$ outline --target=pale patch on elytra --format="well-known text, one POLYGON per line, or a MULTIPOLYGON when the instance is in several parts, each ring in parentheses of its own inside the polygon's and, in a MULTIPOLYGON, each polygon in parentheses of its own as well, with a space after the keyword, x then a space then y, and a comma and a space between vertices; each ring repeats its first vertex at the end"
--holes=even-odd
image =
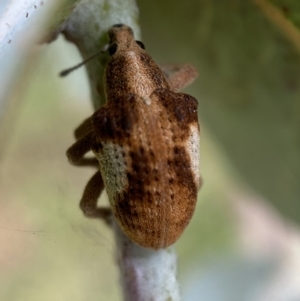
POLYGON ((199 185, 200 177, 200 136, 199 129, 197 124, 191 124, 190 127, 190 135, 188 139, 187 140, 187 150, 190 157, 191 167, 195 180, 197 186, 199 185))
POLYGON ((143 101, 144 101, 146 105, 151 105, 151 98, 148 96, 144 97, 143 96, 143 101))
POLYGON ((111 142, 102 143, 103 148, 101 153, 96 155, 100 165, 101 172, 110 201, 112 206, 116 198, 115 196, 122 193, 128 187, 128 182, 126 174, 127 166, 125 163, 125 159, 123 155, 124 153, 124 149, 125 148, 111 142))

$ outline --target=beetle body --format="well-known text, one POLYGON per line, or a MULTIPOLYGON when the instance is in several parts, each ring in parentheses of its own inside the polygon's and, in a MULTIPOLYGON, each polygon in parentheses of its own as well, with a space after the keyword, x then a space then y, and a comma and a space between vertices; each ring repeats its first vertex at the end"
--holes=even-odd
POLYGON ((190 95, 173 91, 164 74, 158 66, 134 38, 131 28, 124 25, 114 25, 109 32, 110 39, 109 50, 111 56, 106 68, 105 77, 106 104, 93 114, 91 121, 91 135, 90 146, 100 164, 100 170, 105 187, 107 191, 112 211, 119 225, 123 231, 131 240, 140 245, 149 248, 156 249, 168 247, 178 239, 189 222, 195 209, 197 194, 200 185, 199 162, 199 155, 200 131, 197 114, 197 101, 190 95))

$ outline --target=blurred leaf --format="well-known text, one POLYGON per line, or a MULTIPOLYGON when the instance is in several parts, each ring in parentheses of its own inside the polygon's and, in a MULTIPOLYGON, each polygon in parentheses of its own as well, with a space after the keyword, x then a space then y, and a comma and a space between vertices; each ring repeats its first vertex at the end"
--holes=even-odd
MULTIPOLYGON (((151 54, 162 62, 190 61, 198 67, 200 77, 193 86, 191 92, 198 98, 200 119, 214 135, 237 171, 248 184, 270 201, 285 215, 300 222, 300 77, 300 55, 290 37, 286 37, 281 29, 265 15, 264 11, 252 1, 232 0, 223 1, 203 0, 191 0, 184 3, 167 0, 163 2, 140 2, 141 13, 146 47, 151 54)), ((201 160, 205 160, 204 153, 201 160)), ((206 142, 202 140, 202 146, 206 142)))

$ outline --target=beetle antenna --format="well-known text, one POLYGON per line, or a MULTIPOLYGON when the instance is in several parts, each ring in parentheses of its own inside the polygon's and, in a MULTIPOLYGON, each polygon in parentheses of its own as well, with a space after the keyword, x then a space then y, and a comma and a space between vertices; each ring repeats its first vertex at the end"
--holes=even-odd
POLYGON ((64 70, 59 73, 60 76, 62 77, 66 76, 73 71, 79 68, 84 65, 88 62, 93 59, 99 55, 104 52, 102 48, 101 51, 100 51, 86 59, 80 63, 70 68, 64 70))

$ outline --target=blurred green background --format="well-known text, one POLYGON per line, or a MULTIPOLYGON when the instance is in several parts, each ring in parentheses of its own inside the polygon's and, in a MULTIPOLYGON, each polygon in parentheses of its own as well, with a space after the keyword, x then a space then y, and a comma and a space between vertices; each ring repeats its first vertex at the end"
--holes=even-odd
MULTIPOLYGON (((187 62, 194 64, 199 69, 199 78, 186 91, 198 98, 201 127, 201 168, 204 184, 199 194, 196 213, 190 225, 176 246, 179 259, 179 279, 182 284, 183 300, 230 301, 300 301, 300 239, 298 226, 300 221, 300 58, 296 40, 289 38, 290 27, 296 30, 300 19, 300 5, 295 1, 274 1, 276 10, 289 25, 286 30, 280 19, 271 19, 259 3, 271 5, 270 1, 215 0, 163 1, 138 1, 141 15, 140 21, 146 49, 158 63, 187 62)), ((69 166, 64 152, 73 142, 73 130, 81 121, 93 112, 84 68, 63 79, 57 77, 59 71, 81 60, 75 47, 60 38, 52 44, 43 46, 38 61, 33 64, 28 86, 12 117, 17 123, 4 129, 10 134, 1 159, 0 182, 0 300, 10 301, 85 300, 121 300, 114 254, 114 241, 111 231, 100 222, 84 218, 78 206, 82 190, 94 170, 69 166)), ((107 202, 105 194, 99 202, 107 202)))

